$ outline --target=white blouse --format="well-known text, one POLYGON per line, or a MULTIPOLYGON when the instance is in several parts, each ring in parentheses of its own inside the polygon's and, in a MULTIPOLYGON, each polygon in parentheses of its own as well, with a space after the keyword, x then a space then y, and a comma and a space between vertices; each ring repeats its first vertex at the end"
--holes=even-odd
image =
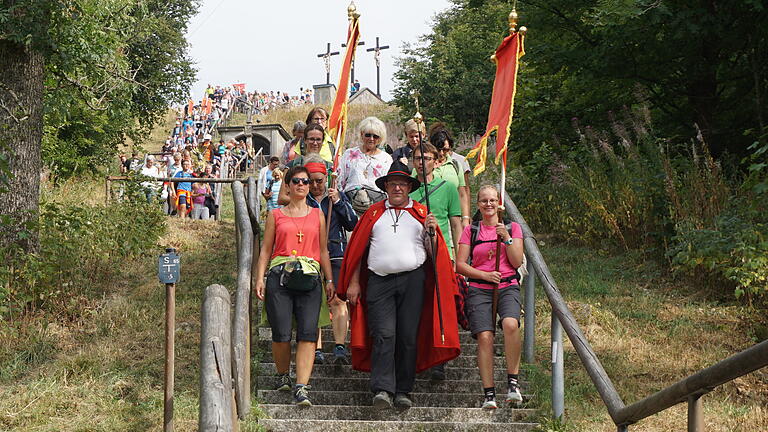
POLYGON ((393 161, 390 155, 384 151, 377 149, 377 153, 373 155, 367 155, 358 147, 353 147, 344 152, 339 163, 339 189, 345 192, 364 186, 378 191, 375 180, 380 177, 386 175, 393 161))

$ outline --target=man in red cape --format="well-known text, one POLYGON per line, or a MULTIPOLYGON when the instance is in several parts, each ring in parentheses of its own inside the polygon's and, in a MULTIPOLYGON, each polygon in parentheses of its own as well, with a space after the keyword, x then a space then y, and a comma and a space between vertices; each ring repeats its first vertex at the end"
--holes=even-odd
POLYGON ((353 369, 371 372, 371 389, 374 394, 373 405, 380 409, 392 407, 393 403, 399 408, 409 408, 412 404, 409 394, 412 390, 416 373, 458 357, 460 348, 455 305, 457 291, 455 274, 447 247, 433 215, 427 213, 426 207, 410 199, 407 195, 421 183, 410 175, 410 170, 399 161, 394 161, 387 175, 375 180, 378 187, 387 192, 388 199, 372 205, 360 218, 347 247, 336 291, 340 299, 349 299, 351 310, 351 348, 353 369), (434 246, 437 274, 433 269, 431 253, 426 227, 435 228, 434 246), (440 302, 444 329, 441 336, 437 303, 440 302), (436 288, 436 276, 439 287, 439 299, 436 288))

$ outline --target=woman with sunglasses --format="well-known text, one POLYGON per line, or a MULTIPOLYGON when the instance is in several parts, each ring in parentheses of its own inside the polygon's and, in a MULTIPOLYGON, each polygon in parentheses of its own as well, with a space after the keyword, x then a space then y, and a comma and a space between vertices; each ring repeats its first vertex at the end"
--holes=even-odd
POLYGON ((332 272, 325 233, 325 220, 320 209, 310 207, 306 201, 310 183, 308 169, 302 166, 295 166, 285 174, 285 182, 289 184, 290 201, 285 207, 274 210, 268 213, 257 270, 255 291, 258 298, 265 302, 264 307, 272 332, 272 353, 279 378, 277 390, 291 390, 290 369, 292 327, 295 321, 297 343, 296 356, 296 382, 293 388, 294 403, 301 406, 311 406, 307 387, 314 363, 314 354, 318 333, 318 322, 323 295, 320 274, 324 274, 326 281, 324 286, 326 297, 331 301, 334 297, 332 272))
POLYGON ((347 195, 355 210, 360 216, 372 204, 383 200, 387 196, 375 185, 375 180, 380 177, 386 175, 393 160, 389 154, 379 148, 380 144, 386 141, 386 125, 376 117, 366 117, 358 126, 361 140, 361 144, 345 151, 339 163, 339 189, 347 195))
POLYGON ((457 189, 459 194, 459 198, 462 216, 461 217, 462 227, 465 227, 471 223, 470 210, 470 190, 467 182, 469 167, 466 161, 463 157, 452 152, 453 144, 453 140, 450 135, 444 124, 438 123, 430 128, 430 134, 429 141, 439 151, 439 158, 432 175, 436 178, 442 179, 457 189))

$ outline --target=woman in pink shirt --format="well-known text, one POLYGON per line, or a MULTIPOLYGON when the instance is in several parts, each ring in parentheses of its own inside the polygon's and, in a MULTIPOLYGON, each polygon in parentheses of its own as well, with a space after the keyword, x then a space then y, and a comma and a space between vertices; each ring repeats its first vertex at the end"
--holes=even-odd
POLYGON ((477 358, 485 400, 482 407, 488 409, 496 409, 493 367, 494 354, 493 349, 496 321, 496 317, 492 315, 492 301, 494 290, 498 290, 497 304, 500 326, 503 331, 507 371, 508 394, 506 402, 521 402, 522 398, 518 388, 518 379, 521 345, 519 325, 521 307, 520 302, 519 276, 516 269, 521 266, 524 252, 522 230, 517 223, 503 224, 499 212, 499 192, 495 186, 487 185, 479 188, 477 200, 478 210, 483 219, 466 226, 460 239, 456 260, 457 273, 468 277, 469 287, 466 302, 471 333, 478 343, 477 358), (499 270, 495 268, 497 251, 499 255, 499 270), (497 238, 502 240, 497 250, 497 238))

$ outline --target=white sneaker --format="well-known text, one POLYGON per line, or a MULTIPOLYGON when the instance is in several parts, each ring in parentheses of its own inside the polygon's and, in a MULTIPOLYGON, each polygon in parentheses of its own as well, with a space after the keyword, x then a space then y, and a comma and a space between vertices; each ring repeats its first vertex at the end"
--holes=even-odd
POLYGON ((482 409, 486 409, 491 410, 496 409, 498 408, 497 404, 495 400, 491 399, 492 400, 488 400, 484 401, 483 406, 482 404, 482 409))
POLYGON ((522 396, 517 387, 518 386, 511 386, 508 393, 506 397, 506 402, 513 402, 518 403, 523 401, 523 400, 522 396))

